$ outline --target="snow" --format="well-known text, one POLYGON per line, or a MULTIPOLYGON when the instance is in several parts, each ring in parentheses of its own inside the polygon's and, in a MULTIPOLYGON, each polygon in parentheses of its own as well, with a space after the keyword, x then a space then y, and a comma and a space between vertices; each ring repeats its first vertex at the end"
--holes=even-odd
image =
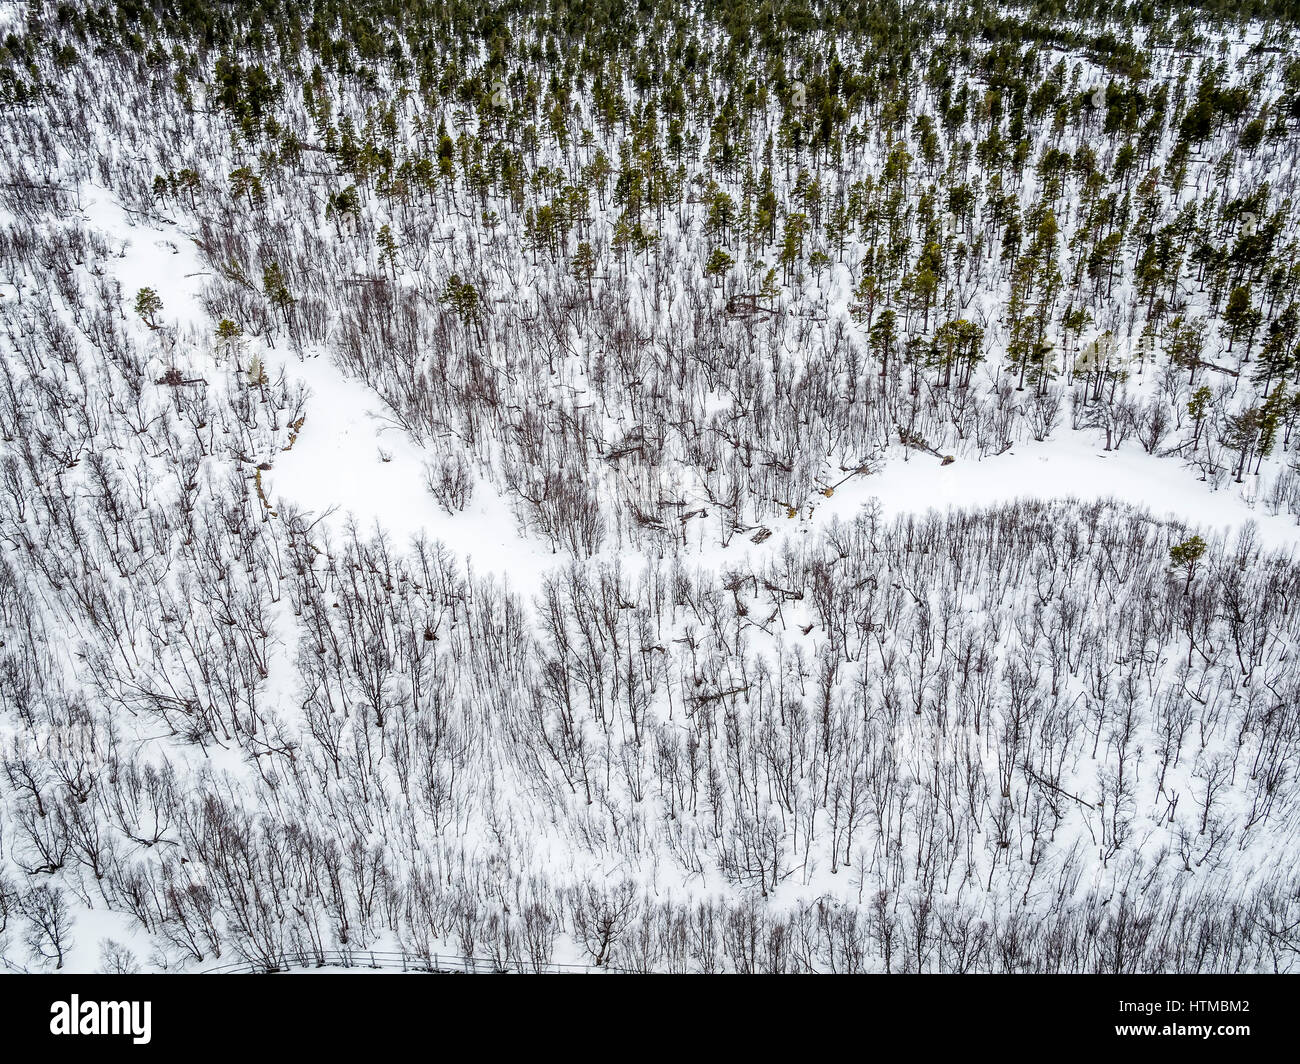
POLYGON ((1250 506, 1238 491, 1225 488, 1214 492, 1187 466, 1143 452, 1135 443, 1109 453, 1094 444, 1086 431, 1060 430, 1055 439, 1022 445, 1003 455, 977 460, 960 458, 945 467, 933 456, 913 454, 908 461, 889 461, 879 473, 846 483, 827 504, 844 497, 845 509, 855 509, 862 494, 879 497, 886 517, 950 508, 992 506, 1026 498, 1042 500, 1064 497, 1086 500, 1110 497, 1145 508, 1156 518, 1169 518, 1208 531, 1234 531, 1254 520, 1262 543, 1270 548, 1288 549, 1300 542, 1300 526, 1290 514, 1273 515, 1250 506))
POLYGON ((424 484, 425 450, 386 414, 384 401, 363 382, 349 378, 326 357, 283 360, 288 377, 304 382, 310 390, 306 420, 291 450, 278 455, 265 479, 271 498, 292 500, 306 513, 324 518, 337 533, 354 519, 363 534, 381 528, 403 545, 420 536, 441 542, 480 572, 495 574, 516 590, 531 591, 540 586, 542 571, 556 560, 550 553, 517 535, 515 518, 492 485, 479 476, 466 511, 451 515, 442 510, 424 484))
MULTIPOLYGON (((394 421, 389 404, 378 391, 343 371, 320 349, 300 355, 249 338, 242 357, 263 359, 269 375, 304 384, 309 393, 305 420, 289 449, 272 452, 261 484, 276 509, 293 506, 328 529, 336 542, 354 525, 362 535, 383 531, 400 547, 420 537, 446 545, 464 570, 493 575, 527 601, 570 556, 550 550, 535 531, 525 531, 495 479, 477 469, 472 497, 464 512, 447 514, 424 484, 430 450, 394 421)), ((1115 452, 1103 451, 1093 430, 1073 431, 1063 423, 1046 442, 1026 442, 992 458, 957 448, 955 462, 894 446, 869 472, 838 483, 830 496, 814 493, 788 520, 783 513, 768 520, 773 536, 755 545, 750 528, 720 545, 717 508, 689 523, 682 559, 714 573, 745 559, 756 566, 836 519, 850 520, 877 499, 886 518, 952 508, 990 507, 1023 499, 1117 499, 1209 534, 1255 525, 1264 546, 1291 551, 1300 539, 1300 525, 1291 514, 1272 515, 1250 497, 1261 481, 1208 483, 1180 458, 1149 455, 1132 439, 1115 452)), ((211 322, 200 298, 207 271, 192 238, 179 226, 139 220, 102 186, 82 184, 79 202, 88 225, 108 235, 114 254, 106 267, 120 285, 133 338, 154 358, 172 358, 177 340, 194 349, 175 363, 213 370, 211 322), (142 286, 155 289, 163 300, 163 330, 147 330, 128 309, 142 286)), ((500 846, 509 857, 536 858, 543 873, 558 868, 603 883, 624 875, 648 890, 676 889, 691 876, 652 841, 647 868, 629 868, 621 850, 574 846, 578 832, 605 830, 600 809, 573 812, 571 823, 543 822, 558 809, 539 798, 520 820, 527 839, 500 846)), ((289 714, 303 702, 296 656, 304 629, 287 595, 271 612, 269 670, 255 686, 260 700, 289 714)), ((110 912, 96 902, 81 901, 69 969, 94 970, 105 937, 128 943, 144 961, 151 942, 125 915, 110 912)), ((203 788, 224 777, 239 784, 253 779, 252 758, 237 742, 176 750, 164 735, 151 751, 190 762, 186 785, 203 788)), ((751 650, 774 658, 792 646, 817 649, 816 616, 807 602, 787 604, 790 617, 759 637, 747 623, 751 650)), ((802 885, 793 878, 775 889, 783 903, 806 895, 808 886, 846 897, 848 874, 836 880, 813 864, 804 864, 802 885)), ((825 314, 843 318, 854 281, 848 268, 836 263, 822 283, 825 314)), ((485 778, 484 787, 502 789, 501 808, 529 804, 533 796, 504 775, 485 778)), ((629 571, 649 560, 610 536, 595 561, 619 561, 629 571)), ((661 234, 677 251, 695 238, 670 215, 661 234)), ((734 400, 725 392, 711 392, 702 407, 706 416, 728 410, 734 400)), ((496 857, 491 839, 469 837, 461 842, 496 857)), ((644 830, 652 804, 633 810, 634 830, 644 830)), ((993 313, 1000 303, 995 292, 979 292, 975 299, 993 313)), ((1254 851, 1238 859, 1236 871, 1249 878, 1254 851)), ((571 941, 561 941, 557 956, 580 958, 571 941)), ((382 847, 383 833, 374 828, 364 837, 368 846, 382 847)), ((625 411, 617 411, 607 430, 626 427, 625 411)), ((1131 293, 1121 284, 1115 303, 1128 303, 1131 293)), ((688 884, 699 896, 718 883, 688 884)), ((1095 884, 1103 886, 1109 873, 1095 867, 1095 884)), ((687 291, 679 278, 671 286, 676 299, 687 291)), ((0 28, 15 9, 0 5, 0 28)), ((356 272, 371 270, 369 259, 357 258, 356 272)), ((535 289, 540 301, 546 269, 541 269, 535 289)), ((1265 464, 1265 483, 1282 459, 1265 464)), ((577 374, 566 373, 566 385, 581 383, 577 374)), ((1082 821, 1070 828, 1083 841, 1082 821)))
MULTIPOLYGON (((387 415, 384 400, 363 382, 350 378, 324 356, 284 360, 285 372, 310 388, 307 420, 291 451, 279 455, 266 479, 271 496, 291 500, 307 512, 323 517, 340 533, 354 519, 363 533, 380 527, 404 544, 419 535, 441 542, 482 571, 495 573, 517 591, 536 591, 546 571, 561 560, 532 538, 520 536, 507 503, 481 475, 465 513, 447 515, 424 486, 425 451, 387 415)), ((698 560, 714 563, 775 552, 791 532, 820 526, 833 517, 848 521, 873 497, 880 501, 885 518, 951 508, 995 506, 1021 499, 1076 498, 1082 500, 1112 498, 1144 507, 1156 518, 1168 518, 1207 532, 1231 533, 1254 521, 1264 546, 1285 551, 1300 542, 1300 526, 1290 514, 1270 514, 1249 504, 1235 484, 1215 491, 1185 465, 1147 453, 1131 440, 1117 451, 1105 452, 1087 431, 1061 428, 1048 441, 1022 444, 1002 455, 983 459, 962 457, 945 466, 939 458, 916 452, 895 456, 870 474, 849 479, 828 499, 817 498, 810 522, 805 511, 789 523, 777 521, 772 538, 755 548, 746 536, 735 536, 726 550, 710 542, 707 532, 695 546, 698 560)))
MULTIPOLYGON (((543 571, 558 560, 548 550, 517 535, 515 520, 506 503, 490 483, 479 476, 466 511, 448 516, 424 485, 425 450, 389 416, 383 399, 363 382, 346 376, 326 355, 301 357, 251 349, 262 358, 270 375, 282 369, 290 382, 302 381, 310 391, 306 421, 291 450, 279 454, 264 479, 268 498, 289 500, 313 518, 322 518, 339 535, 354 521, 364 535, 380 528, 404 546, 418 536, 441 542, 480 572, 494 574, 515 590, 530 592, 540 587, 543 571)), ((88 223, 111 238, 115 256, 111 267, 129 305, 139 287, 152 287, 163 300, 162 322, 179 324, 182 333, 194 337, 211 334, 199 297, 205 271, 193 240, 178 231, 135 222, 108 190, 89 184, 83 188, 83 212, 88 223)))
POLYGON ((132 306, 137 289, 148 287, 157 292, 163 301, 163 309, 159 317, 162 322, 178 322, 193 329, 204 323, 206 317, 198 298, 202 279, 208 272, 201 263, 198 250, 192 239, 174 229, 169 231, 157 226, 137 223, 106 189, 88 183, 81 188, 82 212, 90 225, 109 235, 115 242, 113 272, 123 286, 124 304, 132 306))

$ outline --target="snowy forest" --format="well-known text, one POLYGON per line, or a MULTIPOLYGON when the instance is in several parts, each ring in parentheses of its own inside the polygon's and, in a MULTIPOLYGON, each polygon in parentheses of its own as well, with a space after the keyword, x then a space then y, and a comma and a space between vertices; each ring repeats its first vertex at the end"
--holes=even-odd
POLYGON ((761 0, 140 0, 46 3, 0 4, 0 970, 128 973, 303 969, 379 954, 433 971, 1124 973, 1300 971, 1300 102, 1300 12, 1284 0, 761 0))

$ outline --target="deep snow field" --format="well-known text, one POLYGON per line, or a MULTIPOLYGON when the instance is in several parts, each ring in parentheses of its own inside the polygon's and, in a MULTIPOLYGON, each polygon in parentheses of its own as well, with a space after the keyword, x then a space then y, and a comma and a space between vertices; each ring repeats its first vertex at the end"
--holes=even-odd
POLYGON ((657 5, 642 30, 535 5, 466 27, 442 10, 316 4, 295 19, 278 5, 238 2, 203 30, 165 2, 147 19, 5 12, 0 134, 0 964, 13 971, 201 970, 333 965, 341 951, 403 953, 412 965, 688 971, 1292 971, 1297 965, 1300 716, 1299 224, 1292 204, 1300 129, 1300 54, 1290 22, 1121 24, 1094 13, 1044 29, 1017 5, 961 43, 958 19, 916 40, 869 21, 738 29, 725 5, 657 5))

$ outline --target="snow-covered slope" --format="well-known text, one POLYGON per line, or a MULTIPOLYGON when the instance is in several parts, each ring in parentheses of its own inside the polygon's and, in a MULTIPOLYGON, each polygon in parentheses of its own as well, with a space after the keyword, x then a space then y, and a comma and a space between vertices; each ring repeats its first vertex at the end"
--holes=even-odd
POLYGON ((526 2, 470 25, 434 4, 312 20, 271 2, 223 4, 220 26, 160 0, 153 23, 39 12, 3 47, 0 185, 0 959, 13 970, 272 966, 364 948, 541 970, 553 963, 649 970, 1291 970, 1300 887, 1294 869, 1300 722, 1300 476, 1295 467, 1298 225, 1292 209, 1300 80, 1290 23, 1039 24, 1017 4, 968 39, 962 13, 914 36, 813 2, 806 27, 748 25, 749 14, 656 4, 648 29, 526 2), (391 20, 377 49, 367 18, 391 20))

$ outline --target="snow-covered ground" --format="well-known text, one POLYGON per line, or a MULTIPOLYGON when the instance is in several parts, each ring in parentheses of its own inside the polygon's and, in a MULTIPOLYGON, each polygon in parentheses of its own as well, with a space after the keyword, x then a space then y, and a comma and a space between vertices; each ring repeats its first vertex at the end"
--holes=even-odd
MULTIPOLYGON (((1242 528, 1281 554, 1300 544, 1294 489, 1272 509, 1260 496, 1289 477, 1295 444, 1274 447, 1240 485, 1231 478, 1233 421, 1266 400, 1187 262, 1157 287, 1182 313, 1214 319, 1198 379, 1219 394, 1195 448, 1188 437, 1186 373, 1158 379, 1162 349, 1103 400, 1084 403, 1080 376, 1048 382, 1063 411, 1045 440, 1033 442, 1023 400, 1006 401, 1010 256, 988 244, 966 258, 946 234, 943 287, 921 311, 899 281, 929 240, 916 183, 897 200, 922 241, 885 281, 915 361, 888 375, 855 294, 873 221, 850 226, 847 254, 817 222, 788 269, 765 262, 780 245, 708 216, 718 176, 749 209, 757 177, 712 170, 709 122, 675 201, 654 210, 657 240, 614 246, 629 167, 611 130, 541 142, 526 193, 462 188, 455 157, 492 124, 432 100, 374 115, 344 80, 278 100, 278 118, 307 138, 340 116, 403 155, 452 144, 451 173, 419 189, 372 188, 312 140, 291 178, 248 150, 227 115, 158 92, 157 129, 134 130, 128 106, 101 95, 93 104, 133 133, 115 145, 6 130, 0 139, 47 151, 43 173, 69 179, 76 207, 3 218, 0 355, 16 383, 0 393, 0 718, 6 740, 85 718, 112 770, 65 772, 66 759, 0 780, 0 884, 65 883, 76 927, 63 967, 95 970, 104 940, 127 944, 145 967, 210 967, 291 949, 433 950, 444 956, 535 951, 561 963, 708 965, 711 912, 734 968, 747 926, 770 928, 775 952, 800 933, 880 938, 889 919, 916 932, 926 914, 991 922, 1067 914, 1094 935, 1090 905, 1112 913, 1130 897, 1190 914, 1248 897, 1257 921, 1299 899, 1286 862, 1300 743, 1292 562, 1232 549, 1242 528), (538 205, 587 173, 598 141, 620 161, 554 248, 533 233, 538 205), (941 311, 983 325, 975 384, 958 394, 935 383, 941 311), (1134 437, 1107 451, 1099 428, 1070 428, 1070 398, 1082 422, 1117 399, 1135 420, 1173 412, 1152 455, 1134 437), (437 453, 473 469, 469 505, 448 513, 425 484, 437 453), (639 913, 611 955, 593 930, 617 906, 639 913), (107 240, 107 257, 52 240, 76 218, 107 240), (1085 546, 1063 534, 1084 512, 1060 500, 1100 501, 1085 546), (705 280, 701 263, 725 244, 744 262, 705 280), (602 527, 584 550, 559 534, 595 513, 602 527), (131 310, 145 286, 163 301, 157 329, 131 310), (280 306, 265 269, 274 255, 295 295, 280 306), (238 341, 218 344, 215 320, 229 314, 248 327, 238 341), (1210 547, 1190 560, 1169 548, 1197 530, 1210 547), (176 769, 162 796, 131 769, 176 769), (193 163, 188 194, 154 171, 193 163), (266 177, 262 191, 234 192, 238 166, 266 177), (579 239, 598 247, 589 277, 576 266, 579 239), (352 179, 364 186, 352 213, 338 199, 352 179)), ((1171 232, 1185 199, 1203 202, 1199 236, 1230 248, 1246 228, 1227 200, 1296 170, 1277 137, 1233 157, 1231 179, 1212 187, 1204 159, 1168 196, 1154 176, 1113 178, 1120 143, 1083 112, 1058 142, 1149 211, 1119 253, 1113 292, 1084 276, 1106 212, 1058 192, 1060 283, 1092 309, 1075 346, 1112 328, 1132 353, 1143 307, 1131 270, 1147 229, 1171 232)), ((884 141, 866 123, 809 212, 842 206, 852 179, 870 176, 882 203, 884 141)), ((783 148, 773 171, 774 234, 803 217, 808 177, 783 148)), ((1231 70, 1284 109, 1280 75, 1250 48, 1254 31, 1223 50, 1231 70)), ((1052 193, 1031 161, 1011 197, 1024 218, 1052 193)), ((747 119, 770 133, 786 113, 775 95, 747 119)))
POLYGON ((1118 451, 1106 452, 1085 432, 1059 428, 1052 440, 1021 443, 1005 454, 980 460, 959 460, 944 467, 938 458, 913 454, 908 461, 889 462, 877 475, 849 482, 842 491, 847 511, 859 503, 864 492, 880 498, 886 516, 952 507, 974 507, 1007 503, 1023 498, 1044 499, 1067 497, 1082 499, 1116 498, 1147 510, 1157 518, 1169 518, 1209 532, 1235 531, 1249 522, 1256 522, 1262 543, 1282 550, 1300 543, 1300 524, 1291 514, 1270 514, 1262 505, 1251 506, 1233 482, 1216 491, 1185 466, 1146 453, 1132 440, 1118 451))
POLYGON ((380 528, 402 545, 419 536, 442 542, 476 571, 494 574, 512 588, 529 594, 537 589, 543 571, 556 560, 550 552, 518 534, 516 522, 503 497, 488 483, 478 480, 466 510, 450 515, 438 505, 425 483, 426 453, 403 428, 394 424, 382 398, 361 381, 350 379, 325 356, 298 359, 288 355, 282 363, 286 375, 311 390, 306 421, 291 450, 279 455, 266 479, 268 494, 295 502, 310 519, 325 518, 337 532, 353 520, 364 535, 380 528))

